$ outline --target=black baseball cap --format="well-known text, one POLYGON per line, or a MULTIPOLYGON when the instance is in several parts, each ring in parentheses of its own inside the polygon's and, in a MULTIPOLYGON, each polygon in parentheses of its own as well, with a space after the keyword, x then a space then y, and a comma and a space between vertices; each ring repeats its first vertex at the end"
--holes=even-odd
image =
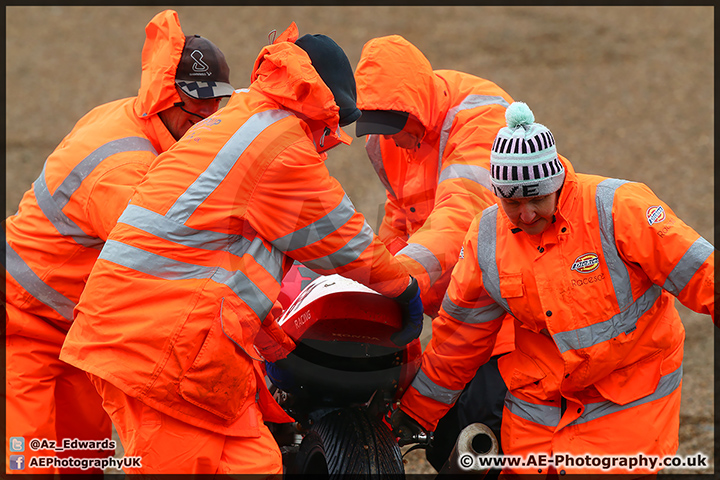
POLYGON ((393 110, 362 110, 362 115, 356 122, 356 136, 358 137, 369 134, 393 135, 401 131, 404 127, 407 121, 409 114, 405 112, 393 110))
POLYGON ((356 85, 352 68, 346 55, 340 46, 329 37, 321 34, 307 34, 296 40, 295 44, 307 53, 313 66, 323 81, 329 88, 334 95, 334 99, 339 108, 339 125, 342 127, 350 124, 360 117, 360 111, 356 105, 356 85))

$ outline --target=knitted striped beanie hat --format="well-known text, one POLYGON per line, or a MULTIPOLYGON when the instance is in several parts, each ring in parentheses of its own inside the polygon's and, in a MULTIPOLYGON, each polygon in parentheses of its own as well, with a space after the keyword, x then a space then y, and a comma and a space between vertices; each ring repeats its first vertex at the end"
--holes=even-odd
POLYGON ((500 129, 493 144, 490 157, 491 181, 495 195, 504 198, 520 198, 545 195, 555 192, 562 186, 565 176, 565 170, 558 158, 553 135, 545 126, 534 122, 534 114, 524 102, 514 102, 506 110, 507 127, 500 129))

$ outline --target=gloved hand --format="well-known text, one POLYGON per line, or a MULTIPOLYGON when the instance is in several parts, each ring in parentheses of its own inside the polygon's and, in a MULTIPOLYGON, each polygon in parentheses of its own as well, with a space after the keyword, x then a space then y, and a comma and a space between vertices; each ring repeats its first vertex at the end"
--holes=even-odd
POLYGON ((392 342, 401 347, 406 345, 416 338, 421 334, 423 326, 423 307, 417 280, 411 276, 409 285, 398 297, 393 298, 401 306, 403 328, 399 331, 391 335, 392 342))
POLYGON ((282 307, 280 303, 276 301, 271 311, 263 321, 254 341, 255 346, 264 359, 270 362, 275 362, 281 359, 286 358, 289 353, 295 349, 296 345, 292 338, 284 332, 275 319, 279 318, 282 312, 282 307))
POLYGON ((273 384, 282 390, 288 391, 294 387, 295 383, 293 376, 287 367, 288 365, 288 359, 284 358, 275 362, 265 361, 265 366, 266 374, 273 384))
POLYGON ((398 407, 391 413, 390 422, 394 436, 398 439, 398 446, 404 446, 413 443, 429 442, 431 435, 414 419, 398 407))

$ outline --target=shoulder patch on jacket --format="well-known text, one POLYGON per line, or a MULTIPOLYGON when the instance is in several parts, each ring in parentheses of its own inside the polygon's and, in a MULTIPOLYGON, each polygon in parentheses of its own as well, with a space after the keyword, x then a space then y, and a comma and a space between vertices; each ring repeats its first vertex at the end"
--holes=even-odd
POLYGON ((666 219, 666 214, 664 208, 659 205, 654 206, 650 206, 646 211, 646 217, 648 222, 650 226, 663 221, 666 219))

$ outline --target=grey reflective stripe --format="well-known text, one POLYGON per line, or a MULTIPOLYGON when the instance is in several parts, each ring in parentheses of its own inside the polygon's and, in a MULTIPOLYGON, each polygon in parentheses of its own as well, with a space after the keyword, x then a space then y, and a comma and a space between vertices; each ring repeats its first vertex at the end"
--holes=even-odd
POLYGON ((574 349, 587 348, 611 339, 635 329, 638 319, 650 309, 661 295, 662 289, 656 285, 651 285, 645 293, 638 298, 630 307, 607 320, 574 330, 557 333, 552 336, 561 353, 574 349))
MULTIPOLYGON (((120 220, 159 237, 185 246, 215 250, 221 249, 238 256, 251 255, 259 265, 280 283, 282 278, 282 253, 273 246, 269 251, 259 237, 250 241, 239 235, 232 235, 194 229, 183 225, 190 217, 227 176, 247 147, 269 126, 292 114, 283 110, 267 110, 251 116, 232 136, 218 152, 209 165, 179 197, 163 217, 145 209, 128 208, 120 220)), ((253 310, 260 319, 264 319, 273 303, 241 270, 231 271, 218 267, 208 267, 174 260, 114 241, 106 245, 101 253, 101 258, 156 277, 173 280, 180 279, 209 279, 228 286, 253 310)))
MULTIPOLYGON (((588 422, 631 408, 663 398, 671 394, 679 387, 683 372, 681 365, 678 369, 662 377, 653 393, 625 405, 621 405, 608 401, 586 404, 582 415, 567 426, 572 426, 588 422)), ((508 391, 505 398, 505 405, 513 414, 531 422, 550 427, 556 427, 560 424, 561 408, 552 406, 534 404, 517 398, 508 391)))
POLYGON ((456 390, 452 390, 438 385, 428 378, 421 368, 411 383, 411 386, 417 389, 420 394, 424 396, 445 404, 451 405, 455 402, 462 392, 462 389, 456 390))
POLYGON ((700 237, 693 243, 673 269, 664 283, 663 288, 672 294, 676 296, 682 291, 693 276, 714 251, 714 247, 704 238, 700 237))
POLYGON ((203 230, 199 230, 179 224, 162 215, 139 206, 130 204, 119 218, 118 222, 130 225, 151 234, 169 241, 193 248, 218 251, 225 250, 229 253, 238 256, 248 254, 269 273, 280 282, 282 278, 282 253, 273 248, 269 251, 257 237, 251 241, 240 235, 229 235, 225 233, 203 230))
POLYGON ((45 165, 42 172, 34 184, 35 195, 39 206, 43 213, 61 235, 72 238, 79 244, 89 248, 101 249, 103 244, 101 239, 87 235, 79 226, 62 212, 71 197, 91 172, 104 160, 115 154, 133 151, 149 151, 156 155, 157 153, 148 139, 141 137, 127 137, 109 142, 96 149, 76 165, 52 195, 50 193, 45 180, 45 165))
POLYGON ((291 115, 287 110, 266 110, 253 115, 239 128, 219 151, 209 165, 176 201, 165 216, 179 223, 184 223, 218 186, 225 178, 249 145, 261 133, 271 125, 291 115))
MULTIPOLYGON (((247 240, 241 236, 234 236, 233 241, 228 249, 229 252, 235 255, 241 256, 245 254, 249 255, 280 284, 283 277, 283 253, 273 246, 268 250, 260 237, 255 237, 248 246, 247 240)), ((259 318, 263 320, 264 316, 259 318)))
POLYGON ((388 192, 395 198, 398 198, 391 186, 384 167, 379 139, 380 135, 369 135, 365 146, 367 154, 380 180, 388 192))
POLYGON ((478 236, 476 248, 478 264, 482 272, 483 286, 488 295, 507 312, 511 313, 508 302, 501 296, 499 274, 496 258, 496 230, 498 206, 492 205, 483 211, 478 227, 478 236))
POLYGON ((20 285, 24 289, 37 300, 46 305, 55 311, 63 318, 69 321, 73 321, 73 311, 75 303, 42 281, 37 275, 15 251, 6 240, 6 257, 5 255, 7 273, 11 275, 20 285))
POLYGON ((253 310, 260 319, 264 319, 272 307, 273 303, 242 271, 231 271, 215 266, 203 266, 175 260, 159 255, 113 240, 108 240, 101 253, 100 258, 137 271, 160 278, 170 280, 209 279, 229 287, 253 310))
POLYGON ((288 252, 311 244, 321 240, 335 232, 352 218, 356 211, 350 199, 345 195, 339 204, 324 216, 310 224, 275 240, 271 243, 284 252, 288 252))
MULTIPOLYGON (((160 214, 136 205, 129 204, 119 218, 118 223, 127 224, 151 234, 170 241, 194 248, 210 250, 225 250, 231 241, 231 236, 227 234, 210 231, 198 230, 178 223, 160 214)), ((245 240, 248 245, 250 240, 245 240)))
MULTIPOLYGON (((653 284, 637 301, 633 300, 629 272, 619 255, 615 243, 612 207, 615 192, 619 186, 628 182, 621 180, 609 179, 599 183, 596 194, 596 202, 600 228, 601 244, 619 306, 621 311, 608 320, 577 329, 554 334, 553 338, 561 353, 574 349, 587 348, 626 333, 634 329, 638 319, 652 307, 661 294, 661 289, 653 284)), ((486 209, 480 221, 478 237, 478 263, 483 273, 483 282, 485 289, 492 298, 511 313, 506 300, 502 298, 499 286, 499 275, 495 256, 496 252, 496 225, 497 205, 486 209)))
POLYGON ((410 243, 395 254, 396 256, 404 254, 421 264, 427 273, 430 279, 430 284, 432 284, 442 275, 442 268, 440 262, 432 251, 423 245, 414 243, 410 243))
POLYGON ((184 280, 191 279, 212 278, 218 267, 202 266, 175 260, 159 255, 113 240, 107 240, 99 258, 160 278, 174 280, 184 280))
POLYGON ((374 233, 370 226, 365 222, 360 232, 345 245, 335 252, 326 256, 315 259, 301 262, 311 269, 332 270, 344 266, 356 260, 368 246, 373 241, 374 233))
POLYGON ((621 312, 627 309, 633 302, 630 275, 627 267, 620 257, 615 243, 614 226, 612 213, 615 191, 622 185, 629 182, 625 180, 613 179, 607 179, 597 184, 596 195, 596 202, 603 255, 608 268, 610 277, 621 312))
POLYGON ((510 105, 505 99, 500 96, 493 96, 472 94, 465 97, 461 103, 451 108, 446 115, 441 130, 439 143, 438 162, 438 174, 440 174, 440 168, 442 165, 442 160, 444 155, 444 151, 450 134, 450 130, 456 116, 460 111, 488 105, 499 105, 506 108, 510 105))
POLYGON ((439 177, 438 185, 446 180, 461 178, 470 180, 490 190, 491 190, 490 172, 487 169, 477 165, 453 164, 443 169, 439 177))
POLYGON ((561 409, 557 407, 545 405, 534 404, 520 399, 516 397, 509 391, 507 391, 504 402, 507 409, 513 414, 528 421, 538 424, 550 427, 555 427, 560 424, 561 414, 561 409))
POLYGON ((585 409, 580 417, 568 425, 569 426, 580 424, 592 421, 602 417, 644 404, 667 396, 674 392, 680 385, 683 373, 682 364, 678 369, 666 375, 661 377, 655 391, 651 394, 629 403, 621 405, 608 401, 593 403, 585 405, 585 409))
POLYGON ((635 301, 632 296, 632 286, 628 269, 622 260, 616 246, 612 211, 615 193, 620 186, 628 182, 624 180, 612 179, 607 179, 598 184, 596 192, 596 202, 603 253, 608 269, 620 312, 604 322, 594 324, 578 329, 554 334, 553 338, 561 353, 573 349, 586 348, 614 338, 623 333, 627 333, 635 328, 638 319, 648 311, 660 296, 662 292, 660 287, 653 285, 635 301))
POLYGON ((483 307, 471 308, 461 307, 452 302, 446 294, 441 305, 444 311, 456 320, 466 323, 475 324, 487 322, 495 320, 505 314, 505 310, 496 303, 483 307))

